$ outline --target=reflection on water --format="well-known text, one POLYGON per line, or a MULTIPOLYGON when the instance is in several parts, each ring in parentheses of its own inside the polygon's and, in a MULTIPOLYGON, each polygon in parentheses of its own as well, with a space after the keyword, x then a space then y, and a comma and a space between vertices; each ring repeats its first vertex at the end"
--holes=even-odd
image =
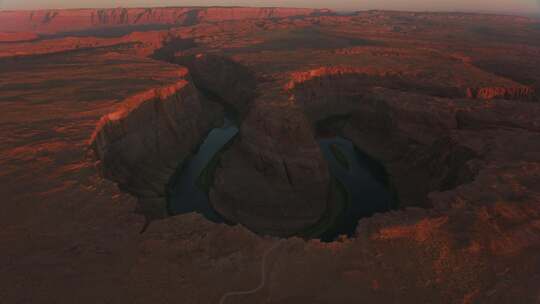
POLYGON ((223 147, 233 139, 239 131, 238 127, 230 119, 226 118, 223 127, 214 129, 209 134, 195 155, 190 159, 184 165, 178 175, 173 178, 172 184, 169 193, 169 213, 173 215, 184 214, 194 212, 200 213, 210 220, 216 222, 223 222, 222 217, 214 211, 209 202, 208 194, 204 192, 198 184, 199 178, 205 169, 216 155, 221 151, 223 147))

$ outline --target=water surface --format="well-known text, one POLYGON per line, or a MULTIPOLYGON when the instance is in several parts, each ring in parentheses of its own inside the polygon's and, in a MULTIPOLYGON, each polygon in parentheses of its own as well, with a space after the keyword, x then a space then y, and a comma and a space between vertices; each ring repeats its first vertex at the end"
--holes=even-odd
POLYGON ((213 129, 208 135, 194 156, 186 162, 177 175, 172 181, 169 193, 169 214, 176 215, 196 212, 203 215, 208 219, 215 222, 223 222, 223 218, 211 207, 207 193, 202 188, 199 184, 199 179, 202 173, 221 150, 238 134, 239 130, 230 118, 226 118, 223 127, 213 129))
POLYGON ((332 175, 346 192, 345 202, 338 202, 341 206, 341 211, 334 223, 332 223, 320 237, 323 241, 330 241, 341 235, 353 236, 355 232, 359 219, 371 216, 376 213, 388 211, 395 207, 395 198, 388 184, 388 180, 387 175, 383 166, 367 155, 356 149, 351 141, 341 137, 333 137, 329 138, 319 139, 319 143, 323 152, 323 154, 329 165, 331 175, 332 175))

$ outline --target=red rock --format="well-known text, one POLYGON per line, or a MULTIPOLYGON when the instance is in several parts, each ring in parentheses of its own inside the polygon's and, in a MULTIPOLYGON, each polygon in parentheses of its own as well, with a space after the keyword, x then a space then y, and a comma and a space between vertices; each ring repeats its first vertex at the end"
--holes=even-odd
POLYGON ((172 85, 146 91, 127 98, 120 105, 118 110, 103 117, 100 121, 90 141, 90 145, 94 152, 100 170, 104 176, 118 183, 121 188, 138 197, 142 207, 147 209, 148 214, 155 216, 164 216, 166 212, 165 186, 175 171, 201 141, 202 136, 208 132, 219 120, 219 109, 204 99, 190 82, 185 69, 181 69, 177 76, 185 78, 172 85), (153 126, 147 128, 147 123, 153 126))
POLYGON ((235 111, 243 116, 247 111, 249 104, 256 96, 256 88, 257 84, 252 71, 238 63, 225 57, 208 54, 198 54, 190 56, 179 56, 172 59, 173 63, 188 67, 196 85, 200 88, 218 97, 220 102, 228 105, 235 111))
MULTIPOLYGON (((369 11, 351 15, 201 23, 168 31, 137 33, 120 38, 54 39, 0 45, 3 54, 26 54, 20 58, 5 58, 0 65, 0 195, 3 199, 0 236, 0 292, 3 302, 115 303, 140 302, 218 303, 224 293, 256 287, 263 268, 268 272, 261 292, 234 299, 248 303, 266 303, 271 290, 271 303, 396 303, 492 303, 537 303, 540 280, 540 132, 538 104, 520 101, 529 99, 521 88, 540 89, 540 46, 536 39, 538 21, 515 17, 452 13, 426 13, 369 11), (144 219, 133 213, 137 198, 116 188, 116 182, 164 211, 163 186, 174 165, 208 129, 219 110, 208 106, 197 87, 211 83, 219 97, 246 110, 239 138, 222 156, 211 195, 216 208, 253 229, 283 236, 309 225, 320 215, 329 177, 314 140, 314 123, 333 114, 347 114, 341 133, 385 165, 400 194, 402 208, 360 220, 354 237, 330 243, 293 238, 278 240, 257 235, 241 226, 216 225, 193 213, 152 222, 142 235, 144 219), (144 57, 167 47, 181 57, 192 59, 193 82, 184 68, 144 57), (111 180, 103 179, 92 167, 96 157, 85 158, 90 136, 104 115, 91 147, 101 159, 98 165, 111 180), (467 88, 500 88, 480 94, 494 100, 467 98, 467 88), (237 67, 247 68, 256 84, 247 89, 237 67), (193 41, 192 46, 173 45, 178 38, 193 41), (255 93, 253 97, 233 100, 236 93, 255 93), (173 135, 184 131, 180 141, 173 135), (168 149, 156 149, 156 142, 168 149)), ((112 26, 126 21, 121 9, 113 11, 101 20, 112 26)), ((51 29, 68 17, 49 16, 51 29)), ((214 18, 236 18, 229 11, 214 18)))
POLYGON ((189 25, 200 22, 213 22, 231 20, 266 18, 276 18, 327 13, 327 10, 275 8, 194 8, 170 7, 172 8, 131 8, 97 9, 55 10, 23 11, 0 11, 0 31, 51 33, 70 32, 115 26, 156 25, 189 25))
POLYGON ((433 219, 419 221, 413 226, 398 227, 386 228, 380 230, 376 236, 371 237, 381 239, 387 240, 403 238, 409 238, 414 240, 418 242, 423 242, 431 238, 431 234, 449 221, 447 217, 442 217, 433 219))
POLYGON ((0 42, 19 42, 36 40, 40 37, 37 34, 29 32, 0 32, 0 42))
POLYGON ((299 109, 277 104, 273 105, 266 104, 259 99, 256 106, 251 109, 242 125, 240 142, 225 154, 221 167, 216 173, 215 186, 211 193, 211 202, 215 209, 229 219, 264 234, 286 236, 301 232, 317 223, 330 204, 330 178, 327 165, 323 157, 309 122, 299 109))

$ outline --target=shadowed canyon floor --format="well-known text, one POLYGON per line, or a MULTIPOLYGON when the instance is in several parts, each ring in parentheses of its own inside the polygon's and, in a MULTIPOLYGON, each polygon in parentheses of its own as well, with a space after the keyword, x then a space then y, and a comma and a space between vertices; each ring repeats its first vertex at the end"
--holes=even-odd
POLYGON ((362 12, 341 17, 329 11, 227 8, 151 9, 0 12, 0 195, 3 209, 0 215, 0 303, 218 303, 227 293, 226 303, 540 303, 540 263, 540 20, 522 17, 448 13, 362 12), (359 220, 354 238, 342 237, 329 243, 297 237, 316 226, 339 200, 330 169, 319 144, 320 131, 340 136, 385 167, 389 184, 399 200, 399 208, 359 220), (212 165, 205 169, 209 202, 220 215, 237 225, 215 224, 197 214, 167 215, 167 187, 176 171, 190 161, 210 131, 222 125, 225 114, 233 114, 239 135, 217 154, 212 165), (69 24, 74 33, 64 33, 69 24))

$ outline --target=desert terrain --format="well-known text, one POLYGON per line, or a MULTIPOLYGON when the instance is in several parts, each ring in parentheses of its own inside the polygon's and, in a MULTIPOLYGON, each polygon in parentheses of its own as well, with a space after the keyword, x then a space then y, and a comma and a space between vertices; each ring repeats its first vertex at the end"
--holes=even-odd
POLYGON ((404 303, 540 303, 540 19, 503 15, 367 11, 343 15, 327 10, 273 8, 212 8, 102 9, 0 12, 0 199, 0 303, 8 303, 404 303), (309 235, 340 200, 329 166, 318 143, 320 127, 340 135, 384 167, 397 207, 359 219, 354 234, 326 242, 309 235), (220 151, 207 173, 209 203, 228 223, 217 223, 196 212, 171 216, 168 206, 170 180, 188 163, 211 130, 222 125, 226 115, 233 115, 239 134, 220 151))

